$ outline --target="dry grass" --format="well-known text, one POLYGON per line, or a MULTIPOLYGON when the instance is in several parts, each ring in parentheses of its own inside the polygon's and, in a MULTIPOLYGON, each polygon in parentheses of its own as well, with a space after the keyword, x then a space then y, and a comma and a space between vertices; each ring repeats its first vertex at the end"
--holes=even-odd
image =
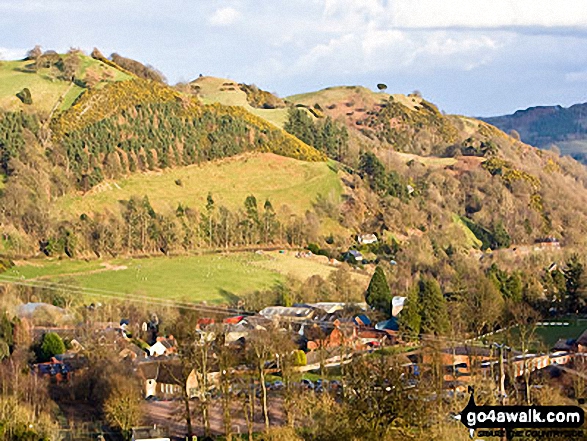
POLYGON ((134 174, 127 178, 116 181, 106 181, 85 195, 68 195, 56 200, 53 209, 55 214, 66 218, 84 213, 99 212, 106 210, 117 212, 120 200, 128 200, 132 195, 139 196, 147 195, 156 211, 169 212, 176 209, 179 203, 201 210, 205 206, 207 194, 211 192, 217 205, 223 205, 232 209, 243 206, 246 196, 254 194, 261 207, 266 199, 270 200, 276 210, 283 205, 287 205, 295 213, 302 213, 311 208, 318 195, 332 195, 336 198, 341 197, 342 185, 336 172, 331 169, 328 163, 320 162, 305 162, 268 153, 242 155, 213 162, 155 172, 134 174))

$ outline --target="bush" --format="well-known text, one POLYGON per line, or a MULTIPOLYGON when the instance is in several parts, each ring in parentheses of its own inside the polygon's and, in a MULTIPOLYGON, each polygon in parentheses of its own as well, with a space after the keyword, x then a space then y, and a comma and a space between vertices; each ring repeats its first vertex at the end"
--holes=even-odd
POLYGON ((31 92, 28 88, 24 88, 24 89, 17 93, 16 96, 18 98, 25 104, 27 105, 31 105, 33 103, 32 98, 31 92))
POLYGON ((47 361, 56 355, 63 354, 66 350, 64 342, 58 334, 50 332, 45 334, 40 348, 41 350, 40 355, 43 361, 47 361))
POLYGON ((294 366, 306 366, 307 364, 307 358, 305 353, 301 350, 295 350, 293 354, 293 362, 294 366))

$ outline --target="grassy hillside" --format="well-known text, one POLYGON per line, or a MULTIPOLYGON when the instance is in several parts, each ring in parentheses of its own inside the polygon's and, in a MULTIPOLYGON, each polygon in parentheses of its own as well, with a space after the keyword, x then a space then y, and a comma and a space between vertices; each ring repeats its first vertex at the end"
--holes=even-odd
POLYGON ((207 194, 211 192, 218 203, 232 209, 240 208, 248 195, 254 194, 260 202, 270 199, 276 208, 286 204, 296 213, 302 213, 311 208, 319 193, 324 196, 332 195, 336 200, 342 194, 342 185, 337 175, 326 162, 311 163, 284 157, 269 153, 244 155, 213 162, 155 172, 133 174, 127 178, 116 180, 108 180, 84 195, 67 195, 56 200, 53 209, 56 216, 70 217, 86 213, 118 210, 118 200, 127 200, 134 195, 148 195, 153 206, 157 211, 168 212, 175 210, 179 203, 201 210, 205 206, 207 194))
POLYGON ((216 103, 229 106, 238 106, 263 119, 278 127, 282 128, 287 118, 287 108, 264 109, 251 106, 247 97, 247 93, 241 89, 237 83, 231 80, 213 77, 201 77, 191 82, 190 86, 204 104, 210 104, 216 103))
POLYGON ((32 62, 28 60, 10 61, 0 61, 0 109, 12 111, 29 109, 33 111, 48 112, 52 110, 54 106, 61 110, 69 108, 78 96, 86 90, 82 83, 87 79, 88 72, 92 72, 104 80, 97 83, 96 87, 100 87, 104 84, 113 81, 123 81, 131 78, 131 76, 99 61, 85 55, 79 55, 79 66, 76 73, 77 84, 73 84, 69 81, 65 81, 60 77, 59 72, 55 67, 42 68, 35 72, 29 67, 32 62), (32 105, 25 105, 15 95, 24 88, 29 88, 33 101, 32 105))

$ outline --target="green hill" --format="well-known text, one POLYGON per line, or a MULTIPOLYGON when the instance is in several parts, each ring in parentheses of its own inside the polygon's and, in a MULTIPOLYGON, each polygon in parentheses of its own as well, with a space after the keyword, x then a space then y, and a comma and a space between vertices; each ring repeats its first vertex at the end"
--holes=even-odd
POLYGON ((120 200, 126 200, 135 195, 148 195, 153 208, 158 212, 168 213, 173 211, 181 204, 201 210, 205 207, 207 194, 212 193, 217 203, 232 209, 239 209, 248 195, 254 195, 261 203, 268 199, 278 208, 284 205, 289 207, 293 213, 301 214, 310 209, 319 195, 332 197, 334 201, 339 201, 342 191, 342 185, 337 173, 325 162, 305 162, 268 153, 250 154, 185 167, 171 168, 157 172, 135 173, 128 177, 115 180, 107 180, 89 192, 82 195, 69 194, 57 199, 51 208, 57 218, 75 218, 84 213, 116 211, 120 200))
POLYGON ((223 105, 238 106, 282 129, 287 119, 287 110, 283 102, 269 93, 262 91, 258 92, 265 100, 275 104, 279 108, 263 108, 258 105, 256 106, 251 105, 251 88, 227 79, 212 77, 201 77, 190 83, 190 90, 200 98, 203 103, 211 104, 218 103, 223 105), (270 100, 266 99, 268 95, 272 98, 270 100))
MULTIPOLYGON (((54 108, 61 110, 69 108, 72 104, 88 87, 87 81, 92 78, 92 86, 99 88, 112 81, 122 81, 130 79, 130 75, 102 62, 82 54, 76 55, 79 60, 75 75, 76 81, 72 82, 63 78, 63 72, 56 66, 34 68, 32 60, 8 61, 0 61, 0 109, 7 111, 14 111, 23 110, 48 113, 54 108), (32 105, 26 105, 15 95, 25 88, 29 88, 32 98, 32 105)), ((57 55, 62 59, 65 55, 57 55)))

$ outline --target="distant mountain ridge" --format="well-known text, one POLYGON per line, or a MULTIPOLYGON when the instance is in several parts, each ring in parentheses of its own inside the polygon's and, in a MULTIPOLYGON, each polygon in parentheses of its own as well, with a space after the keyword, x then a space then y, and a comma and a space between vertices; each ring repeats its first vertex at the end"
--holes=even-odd
POLYGON ((559 105, 555 106, 539 106, 517 111, 513 114, 493 117, 479 118, 507 132, 517 131, 522 141, 540 148, 548 148, 555 145, 560 149, 562 154, 567 154, 587 164, 587 103, 579 103, 566 108, 559 105))

